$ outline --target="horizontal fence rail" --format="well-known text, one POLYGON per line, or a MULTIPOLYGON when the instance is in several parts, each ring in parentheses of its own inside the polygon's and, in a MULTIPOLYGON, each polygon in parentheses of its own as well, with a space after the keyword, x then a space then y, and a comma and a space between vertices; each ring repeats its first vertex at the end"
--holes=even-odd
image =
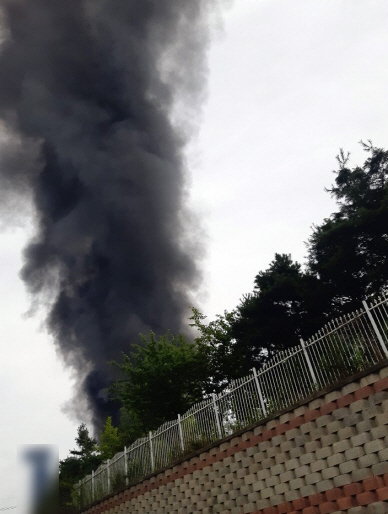
POLYGON ((266 362, 260 370, 253 369, 251 374, 233 381, 219 394, 215 394, 194 405, 184 414, 177 419, 166 423, 117 454, 79 482, 75 489, 75 502, 78 507, 83 507, 156 471, 170 465, 183 456, 190 453, 263 419, 274 412, 287 408, 317 391, 357 372, 367 369, 388 357, 388 298, 384 295, 368 303, 364 301, 361 309, 331 321, 307 341, 300 340, 300 346, 280 351, 266 362))

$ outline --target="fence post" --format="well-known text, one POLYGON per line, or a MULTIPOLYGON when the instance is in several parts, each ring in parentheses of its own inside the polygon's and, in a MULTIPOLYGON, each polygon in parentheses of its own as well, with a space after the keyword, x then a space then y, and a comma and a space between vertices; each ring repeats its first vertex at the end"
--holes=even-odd
POLYGON ((94 475, 94 471, 93 469, 91 474, 92 476, 92 501, 94 501, 95 495, 95 482, 94 475))
POLYGON ((375 333, 384 353, 385 357, 388 357, 388 351, 380 332, 369 308, 365 300, 363 300, 362 303, 366 312, 371 323, 375 333))
POLYGON ((107 462, 107 479, 108 489, 108 493, 110 493, 111 488, 110 471, 110 459, 108 459, 107 462))
POLYGON ((125 445, 124 450, 124 466, 125 478, 126 484, 128 487, 129 483, 128 470, 127 451, 127 447, 125 445))
POLYGON ((309 356, 306 348, 304 340, 301 338, 300 337, 300 341, 308 366, 315 388, 318 389, 318 382, 309 356))
POLYGON ((181 417, 179 413, 178 416, 178 424, 179 436, 180 440, 181 450, 184 451, 184 444, 182 428, 181 421, 181 417))
POLYGON ((79 508, 80 508, 84 505, 82 505, 81 496, 82 493, 81 488, 81 481, 80 479, 78 484, 79 488, 79 492, 78 499, 79 508))
POLYGON ((217 426, 218 434, 220 439, 222 438, 222 434, 220 422, 218 414, 218 409, 216 403, 216 397, 215 393, 212 393, 212 397, 213 405, 215 416, 217 426))
POLYGON ((150 430, 149 435, 149 441, 150 451, 151 467, 151 471, 155 470, 154 469, 154 457, 153 452, 152 437, 152 433, 150 430))
POLYGON ((264 402, 260 385, 258 379, 258 377, 257 372, 255 367, 253 367, 252 370, 254 377, 255 382, 259 397, 261 407, 263 414, 264 418, 265 417, 267 416, 267 411, 264 402))

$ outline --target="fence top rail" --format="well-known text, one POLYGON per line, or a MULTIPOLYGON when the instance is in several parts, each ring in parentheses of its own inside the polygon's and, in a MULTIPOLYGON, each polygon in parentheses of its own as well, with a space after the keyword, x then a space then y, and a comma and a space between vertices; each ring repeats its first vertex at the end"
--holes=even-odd
POLYGON ((301 347, 297 347, 295 348, 291 348, 287 351, 291 352, 289 354, 284 356, 284 353, 278 356, 276 355, 271 358, 265 363, 261 369, 262 370, 257 370, 257 375, 260 376, 268 372, 268 371, 285 362, 292 357, 297 354, 303 351, 301 347))
POLYGON ((370 310, 372 310, 381 305, 388 302, 388 297, 386 297, 383 293, 382 296, 378 296, 374 301, 374 304, 372 299, 371 301, 371 304, 369 305, 368 306, 370 310))
POLYGON ((199 402, 195 404, 185 413, 181 416, 181 421, 186 419, 203 410, 211 406, 211 401, 210 399, 206 399, 205 401, 199 402), (196 406, 198 408, 195 410, 196 406))
POLYGON ((330 321, 325 325, 305 343, 307 347, 310 346, 315 343, 316 343, 322 339, 335 333, 341 328, 353 322, 357 319, 360 318, 366 314, 365 309, 361 309, 352 313, 348 314, 349 319, 337 318, 330 321), (337 322, 337 326, 333 325, 337 322), (332 323, 333 327, 330 326, 332 323))
POLYGON ((178 426, 178 420, 173 420, 173 421, 165 423, 155 431, 156 432, 151 433, 151 438, 153 439, 160 436, 161 435, 173 428, 178 426), (164 427, 166 428, 162 428, 164 425, 168 425, 164 427))
POLYGON ((233 393, 237 390, 248 384, 254 380, 254 377, 248 375, 242 383, 237 385, 235 382, 231 383, 231 384, 230 388, 226 389, 225 389, 220 393, 217 395, 216 399, 219 400, 233 393))

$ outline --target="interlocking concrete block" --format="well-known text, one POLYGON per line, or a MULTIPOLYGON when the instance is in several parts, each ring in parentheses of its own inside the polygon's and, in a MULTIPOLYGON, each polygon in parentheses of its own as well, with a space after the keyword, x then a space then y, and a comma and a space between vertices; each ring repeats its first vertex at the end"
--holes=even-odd
MULTIPOLYGON (((248 457, 252 457, 259 452, 259 450, 257 446, 253 446, 246 449, 246 456, 248 457)), ((234 458, 233 456, 229 458, 233 459, 232 460, 231 462, 234 462, 234 458)), ((228 465, 231 463, 225 463, 226 459, 224 459, 224 463, 228 465)))
POLYGON ((273 447, 280 446, 281 443, 286 441, 286 439, 285 435, 280 435, 273 437, 271 440, 273 447))
POLYGON ((354 447, 358 446, 363 445, 371 441, 371 435, 368 433, 361 433, 363 434, 359 434, 350 438, 351 445, 354 447))
POLYGON ((327 458, 327 461, 328 467, 338 466, 340 464, 346 461, 345 453, 337 453, 327 458))
POLYGON ((371 441, 364 444, 364 448, 365 454, 368 454, 375 453, 386 448, 386 445, 384 439, 376 439, 371 441))
POLYGON ((249 472, 248 468, 242 468, 238 470, 237 469, 236 475, 238 479, 243 479, 249 472))
POLYGON ((329 403, 336 400, 342 396, 342 395, 341 391, 336 390, 326 394, 324 397, 324 404, 329 403))
POLYGON ((388 502, 377 501, 368 505, 367 504, 367 508, 368 514, 387 514, 388 512, 388 502))
MULTIPOLYGON (((306 453, 311 453, 316 451, 322 447, 323 445, 323 437, 321 441, 316 440, 314 441, 310 441, 305 443, 305 449, 306 453)), ((327 437, 329 436, 324 436, 327 437)))
POLYGON ((248 468, 249 473, 251 474, 256 473, 262 469, 262 468, 261 464, 256 463, 252 463, 248 468))
POLYGON ((373 475, 372 470, 372 469, 368 467, 368 468, 357 469, 353 471, 352 471, 351 475, 353 483, 354 482, 356 482, 367 479, 373 475))
POLYGON ((309 465, 302 465, 294 470, 295 477, 298 478, 303 477, 307 475, 311 472, 311 470, 309 465))
POLYGON ((382 379, 388 377, 388 367, 385 367, 379 370, 379 379, 382 379))
POLYGON ((384 449, 379 451, 378 454, 379 459, 381 462, 388 461, 388 447, 384 449))
POLYGON ((338 433, 341 429, 345 428, 345 424, 344 424, 343 420, 337 420, 328 424, 326 428, 327 428, 327 432, 330 434, 334 433, 338 433))
POLYGON ((388 391, 382 391, 375 393, 370 396, 369 395, 368 402, 371 406, 383 404, 387 399, 388 401, 388 391))
POLYGON ((317 428, 316 423, 311 421, 302 425, 301 425, 300 429, 302 434, 307 434, 316 429, 317 428))
POLYGON ((267 487, 265 481, 263 480, 258 480, 252 484, 252 491, 255 492, 259 492, 267 487))
POLYGON ((360 384, 357 382, 353 382, 344 386, 341 390, 342 396, 344 396, 346 395, 354 392, 360 388, 360 384))
POLYGON ((334 488, 334 484, 333 480, 329 479, 325 480, 323 480, 317 483, 316 485, 318 493, 324 492, 326 491, 334 488))
POLYGON ((372 373, 360 379, 360 388, 362 388, 374 383, 378 381, 379 380, 379 376, 378 373, 372 373))
POLYGON ((325 480, 333 479, 335 477, 340 475, 341 474, 338 466, 333 466, 322 470, 322 478, 325 480))
POLYGON ((264 489, 261 491, 261 498, 263 499, 267 499, 271 498, 274 494, 274 489, 273 487, 269 487, 264 489))
POLYGON ((370 453, 363 456, 358 459, 359 466, 360 468, 369 467, 380 462, 380 461, 379 457, 377 453, 370 453))
POLYGON ((275 458, 278 454, 282 453, 280 446, 273 446, 267 450, 266 453, 267 457, 270 458, 275 458))
POLYGON ((300 463, 302 466, 310 464, 316 460, 316 453, 310 452, 312 453, 306 453, 300 456, 300 463))
POLYGON ((281 483, 286 483, 296 478, 295 474, 296 473, 292 470, 288 471, 284 471, 286 472, 280 474, 279 477, 281 483))
MULTIPOLYGON (((302 446, 301 447, 297 447, 293 448, 288 452, 289 454, 289 458, 293 459, 298 458, 304 454, 305 450, 302 446)), ((287 460, 286 458, 286 460, 285 463, 287 460)))
POLYGON ((250 493, 253 492, 253 489, 251 485, 245 485, 240 488, 240 494, 244 496, 246 496, 250 493))
POLYGON ((352 479, 350 473, 349 474, 345 474, 339 475, 333 479, 334 485, 336 487, 342 487, 351 483, 352 483, 352 479))
POLYGON ((308 410, 312 410, 319 409, 325 403, 323 398, 319 398, 312 400, 308 405, 308 410))
POLYGON ((294 428, 289 430, 284 434, 286 439, 287 440, 292 440, 296 438, 294 437, 301 435, 302 433, 300 428, 294 428))
POLYGON ((324 446, 324 447, 317 449, 315 453, 316 459, 318 460, 322 459, 327 458, 332 455, 333 455, 333 450, 332 446, 324 446))
POLYGON ((294 418, 296 418, 300 416, 302 416, 309 410, 307 406, 306 405, 302 405, 294 410, 294 418))
POLYGON ((266 458, 268 459, 264 459, 261 464, 263 469, 272 468, 276 463, 274 458, 266 458))
POLYGON ((285 494, 290 489, 288 483, 282 483, 275 485, 274 490, 275 488, 275 494, 285 494))
POLYGON ((325 459, 321 459, 311 463, 310 467, 312 472, 317 472, 327 468, 328 466, 327 460, 325 459))
POLYGON ((348 514, 367 514, 367 508, 363 506, 355 506, 357 507, 353 507, 348 510, 348 514))
POLYGON ((270 477, 271 475, 270 468, 266 468, 257 472, 257 476, 258 480, 263 480, 270 477))
POLYGON ((270 498, 270 502, 271 506, 276 506, 280 504, 284 503, 284 495, 282 494, 276 494, 270 498))
POLYGON ((351 414, 350 411, 349 407, 341 407, 343 408, 336 409, 336 410, 332 412, 332 416, 333 416, 335 420, 341 420, 345 418, 351 414))
POLYGON ((361 399, 350 404, 349 408, 350 408, 351 413, 355 413, 362 412, 367 410, 369 406, 368 401, 365 399, 361 399))
POLYGON ((370 407, 366 410, 362 412, 363 419, 368 420, 366 419, 374 418, 383 413, 383 409, 382 405, 376 405, 372 406, 368 406, 370 407))
POLYGON ((260 452, 264 452, 265 451, 269 448, 271 447, 271 441, 267 440, 268 441, 263 441, 258 444, 258 448, 260 452))
POLYGON ((387 461, 385 462, 381 462, 372 466, 372 471, 373 475, 382 475, 388 473, 388 463, 387 461))
MULTIPOLYGON (((341 441, 333 443, 333 452, 334 454, 338 453, 342 453, 348 450, 352 447, 351 440, 352 439, 346 439, 341 441)), ((358 436, 353 436, 356 437, 358 436)))
POLYGON ((281 452, 288 452, 293 448, 295 447, 294 440, 288 440, 290 441, 282 442, 280 446, 281 452))
POLYGON ((316 484, 322 480, 322 474, 319 472, 314 472, 316 473, 311 473, 308 475, 304 477, 304 478, 306 485, 309 485, 316 484))
POLYGON ((280 480, 279 476, 272 476, 267 479, 265 479, 266 487, 273 487, 276 485, 280 484, 280 480))
POLYGON ((242 460, 246 455, 245 451, 240 451, 242 452, 238 452, 234 454, 234 458, 236 462, 242 461, 242 460))
POLYGON ((376 418, 377 426, 386 425, 388 424, 388 410, 387 410, 381 414, 377 415, 376 418))
POLYGON ((350 415, 344 418, 344 422, 345 426, 356 426, 356 424, 364 420, 361 413, 359 412, 356 413, 350 414, 350 415))
MULTIPOLYGON (((244 432, 241 437, 243 441, 245 441, 250 440, 253 436, 253 431, 246 431, 248 432, 244 432)), ((229 447, 229 443, 224 443, 227 444, 229 447)), ((221 451, 223 451, 222 448, 221 451)))
POLYGON ((279 416, 279 422, 280 424, 284 424, 288 422, 295 417, 293 412, 288 412, 283 414, 279 416))
POLYGON ((328 415, 319 416, 321 417, 317 418, 315 422, 317 427, 319 428, 324 427, 336 420, 332 414, 326 414, 328 415))
POLYGON ((313 495, 317 493, 316 485, 306 485, 300 489, 300 495, 301 497, 305 497, 313 495))
POLYGON ((328 435, 328 431, 326 426, 324 427, 318 428, 314 430, 312 430, 309 434, 311 442, 312 441, 319 440, 328 435))
POLYGON ((386 425, 381 425, 372 429, 371 432, 372 439, 376 439, 385 438, 387 435, 388 437, 388 426, 386 425))
POLYGON ((332 433, 322 437, 321 442, 322 447, 326 446, 330 446, 339 441, 339 438, 337 433, 332 433))
POLYGON ((261 510, 270 506, 270 503, 268 499, 260 499, 256 504, 256 508, 257 510, 261 510))
POLYGON ((248 502, 254 502, 252 503, 259 501, 261 498, 260 494, 257 492, 252 492, 248 494, 248 502))
POLYGON ((279 454, 275 455, 275 460, 276 464, 280 464, 285 463, 285 461, 289 458, 288 454, 284 453, 277 453, 279 454))
POLYGON ((236 498, 236 505, 237 507, 241 507, 247 503, 248 503, 248 501, 247 496, 242 496, 242 495, 236 498))
POLYGON ((246 457, 242 459, 241 464, 243 468, 248 468, 252 463, 253 465, 254 461, 253 457, 246 457))
POLYGON ((290 490, 298 490, 302 487, 306 485, 304 478, 297 478, 295 479, 290 481, 289 484, 290 490))
POLYGON ((357 431, 355 426, 344 426, 346 427, 338 431, 338 434, 339 440, 348 439, 353 436, 357 435, 358 432, 357 431))
POLYGON ((253 474, 250 474, 244 477, 245 486, 246 485, 252 485, 256 480, 257 482, 257 476, 253 474))
POLYGON ((298 458, 294 458, 296 459, 291 459, 285 462, 285 468, 287 471, 296 469, 297 468, 300 466, 300 462, 298 458))
POLYGON ((365 455, 365 448, 362 446, 357 446, 359 447, 351 448, 350 449, 345 451, 345 459, 348 460, 352 460, 357 459, 362 456, 365 455))
POLYGON ((358 461, 356 460, 349 460, 351 461, 346 461, 340 464, 339 465, 340 473, 342 474, 346 474, 350 473, 355 470, 358 469, 358 461))
POLYGON ((260 463, 266 458, 266 453, 264 452, 258 452, 253 455, 254 462, 255 461, 256 463, 260 463))
POLYGON ((357 422, 356 429, 358 434, 365 432, 369 432, 374 428, 376 427, 376 423, 375 419, 371 418, 370 419, 366 419, 358 423, 357 422))
POLYGON ((286 470, 285 465, 283 464, 275 464, 277 465, 272 466, 271 470, 271 474, 274 475, 280 475, 280 474, 285 472, 286 470))

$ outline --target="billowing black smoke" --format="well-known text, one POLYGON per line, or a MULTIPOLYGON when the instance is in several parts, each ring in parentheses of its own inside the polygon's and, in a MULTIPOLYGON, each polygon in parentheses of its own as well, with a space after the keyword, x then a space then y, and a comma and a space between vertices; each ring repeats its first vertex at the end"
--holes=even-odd
POLYGON ((208 37, 209 0, 2 0, 3 40, 0 57, 0 115, 11 138, 4 149, 1 164, 3 202, 16 193, 22 198, 31 193, 36 211, 37 235, 25 250, 25 264, 21 274, 36 299, 56 291, 47 319, 48 325, 66 362, 76 369, 98 426, 103 415, 104 402, 100 392, 107 382, 108 360, 119 358, 121 350, 128 352, 140 332, 182 331, 190 303, 190 293, 196 289, 200 279, 196 230, 185 207, 185 170, 183 152, 189 131, 177 113, 177 105, 198 106, 205 68, 203 56, 208 37))

